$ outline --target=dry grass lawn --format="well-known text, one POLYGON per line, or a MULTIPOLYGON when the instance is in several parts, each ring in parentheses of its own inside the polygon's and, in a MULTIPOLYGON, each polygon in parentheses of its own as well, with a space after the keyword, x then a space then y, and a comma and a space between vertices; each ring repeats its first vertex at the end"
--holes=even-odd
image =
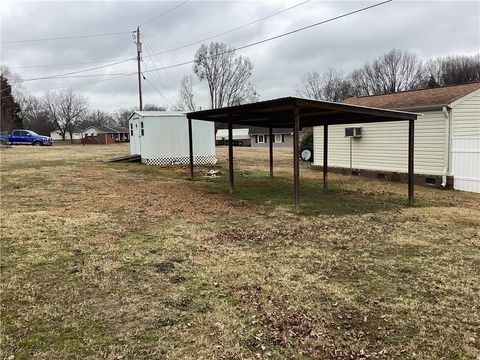
MULTIPOLYGON (((230 196, 224 172, 218 179, 203 178, 206 168, 197 168, 197 181, 187 181, 187 169, 150 167, 140 164, 105 164, 102 158, 128 153, 128 145, 96 146, 63 145, 50 147, 17 147, 1 150, 1 357, 5 359, 411 359, 480 359, 480 195, 416 186, 417 206, 405 207, 406 185, 331 174, 331 191, 322 193, 320 183, 321 174, 302 165, 302 214, 296 215, 291 212, 291 152, 276 151, 276 177, 272 182, 267 175, 267 153, 263 150, 236 148, 236 193, 230 196)), ((226 170, 226 148, 220 148, 218 170, 226 170)))

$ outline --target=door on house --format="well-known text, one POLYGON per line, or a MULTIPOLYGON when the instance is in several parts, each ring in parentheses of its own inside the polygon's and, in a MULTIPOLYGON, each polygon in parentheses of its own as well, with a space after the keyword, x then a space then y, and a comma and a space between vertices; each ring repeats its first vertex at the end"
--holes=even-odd
POLYGON ((140 125, 140 120, 137 118, 130 120, 130 136, 131 154, 141 155, 141 146, 140 125))
POLYGON ((452 171, 454 178, 454 189, 480 193, 480 137, 474 138, 462 138, 453 138, 452 145, 452 171))

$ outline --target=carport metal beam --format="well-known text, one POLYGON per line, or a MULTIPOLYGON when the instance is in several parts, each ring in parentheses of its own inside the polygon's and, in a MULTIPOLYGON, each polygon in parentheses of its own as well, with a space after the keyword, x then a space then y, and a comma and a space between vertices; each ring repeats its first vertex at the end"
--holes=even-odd
POLYGON ((229 170, 229 185, 230 193, 234 193, 234 183, 233 152, 233 124, 230 122, 228 125, 228 150, 229 170))
POLYGON ((269 127, 270 143, 270 175, 273 176, 273 126, 283 127, 292 123, 291 114, 293 109, 294 161, 294 204, 295 212, 300 212, 299 199, 299 127, 324 126, 324 167, 323 171, 324 189, 328 188, 328 125, 352 124, 357 123, 371 123, 393 121, 409 121, 408 152, 408 198, 409 204, 413 204, 414 198, 414 122, 419 114, 393 110, 388 110, 344 104, 289 97, 248 104, 241 105, 224 108, 192 112, 187 115, 189 122, 190 166, 191 177, 193 180, 193 149, 191 119, 229 123, 229 157, 230 191, 234 191, 232 127, 234 125, 269 127))
POLYGON ((299 173, 299 126, 300 110, 298 106, 294 104, 293 111, 293 147, 294 179, 294 206, 295 212, 300 212, 300 207, 299 200, 300 196, 299 191, 300 193, 299 182, 300 184, 299 173))
POLYGON ((273 178, 273 128, 271 127, 269 127, 269 161, 270 177, 273 178))
POLYGON ((193 180, 194 180, 194 166, 193 149, 193 145, 192 126, 192 120, 189 116, 188 118, 188 127, 189 147, 189 155, 190 175, 190 179, 193 180))
POLYGON ((413 205, 414 199, 414 125, 414 120, 409 120, 408 143, 408 201, 409 205, 413 205))
POLYGON ((323 125, 324 131, 323 152, 323 190, 327 192, 328 186, 328 125, 323 125))

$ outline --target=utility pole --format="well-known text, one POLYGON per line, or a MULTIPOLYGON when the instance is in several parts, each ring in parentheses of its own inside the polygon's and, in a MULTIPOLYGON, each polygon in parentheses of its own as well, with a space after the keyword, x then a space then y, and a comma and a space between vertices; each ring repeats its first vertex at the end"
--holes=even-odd
POLYGON ((138 76, 138 80, 139 100, 139 109, 141 112, 143 108, 142 103, 142 96, 141 77, 142 77, 141 70, 141 66, 140 61, 141 63, 142 44, 140 38, 140 30, 138 26, 137 28, 136 35, 137 55, 138 76))

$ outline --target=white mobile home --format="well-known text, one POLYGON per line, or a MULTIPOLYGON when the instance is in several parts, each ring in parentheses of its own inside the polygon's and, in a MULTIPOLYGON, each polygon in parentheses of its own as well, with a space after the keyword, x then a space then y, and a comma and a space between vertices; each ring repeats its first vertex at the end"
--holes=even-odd
MULTIPOLYGON (((460 190, 480 192, 480 82, 468 84, 402 92, 390 94, 347 99, 345 103, 364 106, 417 112, 422 114, 415 123, 414 168, 416 182, 446 186, 460 190)), ((328 157, 328 165, 341 171, 348 172, 352 171, 354 175, 367 175, 382 178, 401 179, 407 171, 407 158, 408 126, 407 122, 387 123, 389 122, 329 126, 328 157), (360 128, 357 133, 349 128, 360 128)), ((322 166, 323 150, 323 127, 315 127, 314 132, 314 166, 322 166)))
MULTIPOLYGON (((55 130, 50 133, 50 136, 54 141, 63 140, 63 138, 59 130, 55 130)), ((74 132, 73 134, 72 132, 72 140, 81 140, 82 138, 82 133, 78 132, 74 132)), ((70 133, 67 132, 66 136, 65 137, 66 140, 71 140, 70 137, 70 133)))
MULTIPOLYGON (((189 158, 188 121, 184 113, 178 112, 150 111, 135 111, 129 119, 130 145, 130 153, 133 155, 141 155, 142 162, 151 165, 189 164, 189 158)), ((215 139, 214 124, 210 122, 196 120, 192 120, 192 128, 194 164, 215 164, 217 160, 215 153, 215 139)))

